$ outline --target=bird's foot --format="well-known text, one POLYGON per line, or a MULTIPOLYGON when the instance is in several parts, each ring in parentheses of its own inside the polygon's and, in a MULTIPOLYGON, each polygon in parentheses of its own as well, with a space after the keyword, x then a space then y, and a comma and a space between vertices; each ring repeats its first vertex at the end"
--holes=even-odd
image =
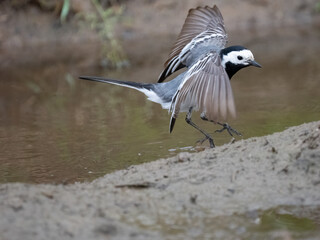
POLYGON ((206 135, 208 136, 205 136, 205 138, 201 139, 196 142, 197 143, 203 144, 203 141, 204 143, 207 139, 209 141, 210 147, 210 148, 214 148, 215 146, 213 139, 210 135, 206 135))
POLYGON ((233 137, 233 134, 236 134, 238 136, 242 136, 242 134, 236 130, 231 127, 228 123, 227 123, 222 124, 218 123, 223 126, 223 128, 219 130, 214 131, 216 132, 220 132, 220 133, 224 131, 224 130, 228 130, 227 131, 230 135, 231 136, 233 137))

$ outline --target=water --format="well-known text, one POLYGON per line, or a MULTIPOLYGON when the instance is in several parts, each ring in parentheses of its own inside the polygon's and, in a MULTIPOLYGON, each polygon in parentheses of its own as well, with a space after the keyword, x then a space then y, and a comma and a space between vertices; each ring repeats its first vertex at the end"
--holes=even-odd
POLYGON ((319 207, 313 206, 304 207, 300 206, 280 206, 276 208, 263 211, 250 211, 243 214, 234 214, 230 216, 224 216, 200 218, 196 215, 191 217, 193 221, 179 221, 175 219, 175 225, 167 224, 168 220, 163 219, 163 224, 159 223, 158 227, 170 236, 166 239, 237 239, 266 239, 270 240, 291 239, 319 239, 320 231, 320 211, 319 207))
MULTIPOLYGON (((203 136, 185 123, 183 113, 178 119, 172 134, 168 133, 169 116, 166 110, 162 110, 160 106, 149 101, 140 93, 133 90, 105 84, 77 80, 78 75, 94 75, 141 82, 155 82, 167 54, 159 53, 163 58, 155 61, 151 55, 144 63, 134 63, 132 68, 114 72, 93 68, 80 68, 75 65, 58 64, 41 66, 34 68, 1 70, 0 89, 0 182, 59 183, 71 183, 77 181, 89 181, 112 171, 137 164, 175 155, 180 151, 196 151, 196 141, 203 136)), ((248 68, 239 72, 232 81, 238 116, 236 120, 230 120, 229 124, 242 133, 244 138, 263 135, 283 130, 288 127, 320 119, 320 68, 319 29, 291 30, 286 31, 253 34, 249 37, 240 35, 231 41, 242 43, 253 51, 257 61, 263 65, 262 69, 248 68)), ((227 133, 213 133, 220 127, 199 120, 199 114, 194 114, 193 120, 213 135, 217 145, 229 142, 230 138, 227 133)), ((151 37, 150 41, 157 41, 151 37)))

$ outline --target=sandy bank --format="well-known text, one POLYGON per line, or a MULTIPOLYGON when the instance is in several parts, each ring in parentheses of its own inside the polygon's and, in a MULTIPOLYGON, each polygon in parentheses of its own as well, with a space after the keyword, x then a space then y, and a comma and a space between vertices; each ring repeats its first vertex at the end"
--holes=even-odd
POLYGON ((268 136, 239 141, 233 144, 225 145, 194 154, 182 153, 173 158, 159 160, 151 163, 135 166, 109 174, 90 183, 67 185, 48 185, 4 184, 0 186, 0 239, 158 239, 192 239, 196 237, 217 237, 216 232, 210 230, 212 219, 233 214, 244 214, 259 210, 273 208, 281 205, 312 206, 320 204, 320 122, 313 122, 288 129, 268 136))

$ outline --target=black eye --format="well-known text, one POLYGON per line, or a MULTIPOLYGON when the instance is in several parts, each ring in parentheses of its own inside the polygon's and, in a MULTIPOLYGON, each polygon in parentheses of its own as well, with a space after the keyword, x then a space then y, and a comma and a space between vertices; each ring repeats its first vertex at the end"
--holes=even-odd
POLYGON ((241 56, 237 56, 238 60, 242 60, 244 58, 241 56))

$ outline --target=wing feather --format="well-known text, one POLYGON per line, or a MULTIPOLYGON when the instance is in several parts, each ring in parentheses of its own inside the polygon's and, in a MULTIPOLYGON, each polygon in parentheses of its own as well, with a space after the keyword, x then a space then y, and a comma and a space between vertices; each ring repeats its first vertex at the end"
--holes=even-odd
POLYGON ((211 7, 207 6, 205 7, 199 7, 195 9, 190 10, 180 33, 170 53, 168 58, 165 63, 163 72, 160 74, 158 82, 161 82, 167 77, 180 68, 175 68, 169 65, 175 65, 184 64, 181 66, 185 66, 187 57, 192 54, 190 51, 195 44, 197 44, 206 37, 211 39, 215 43, 212 45, 218 49, 224 47, 227 41, 227 35, 224 27, 224 23, 222 15, 217 6, 211 7), (178 63, 176 62, 176 58, 180 62, 178 63), (174 61, 171 60, 175 59, 174 61))
POLYGON ((190 68, 186 74, 185 79, 180 85, 174 98, 170 109, 172 112, 172 118, 177 118, 180 111, 188 111, 191 106, 193 110, 200 110, 210 121, 223 121, 230 115, 235 118, 235 105, 229 78, 225 70, 221 64, 220 56, 214 52, 206 55, 190 68))

